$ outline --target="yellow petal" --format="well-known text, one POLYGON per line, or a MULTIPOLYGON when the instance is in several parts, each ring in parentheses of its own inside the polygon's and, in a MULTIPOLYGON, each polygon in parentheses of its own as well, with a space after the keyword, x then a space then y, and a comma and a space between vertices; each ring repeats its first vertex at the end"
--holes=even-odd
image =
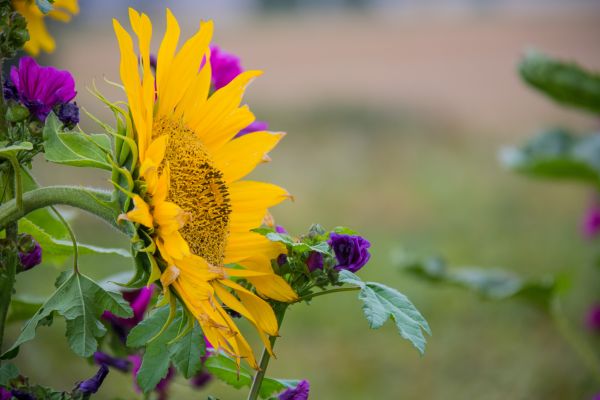
POLYGON ((246 232, 261 225, 267 213, 267 209, 291 197, 287 191, 279 186, 267 183, 250 181, 238 181, 229 186, 230 199, 232 210, 230 218, 230 230, 233 232, 246 232))
POLYGON ((149 228, 153 228, 153 220, 148 204, 138 195, 133 196, 134 209, 125 214, 125 218, 130 221, 138 223, 149 228))
POLYGON ((176 19, 169 8, 167 8, 166 13, 167 25, 165 34, 160 46, 157 59, 157 88, 160 95, 164 88, 164 83, 172 62, 180 35, 180 28, 176 19))

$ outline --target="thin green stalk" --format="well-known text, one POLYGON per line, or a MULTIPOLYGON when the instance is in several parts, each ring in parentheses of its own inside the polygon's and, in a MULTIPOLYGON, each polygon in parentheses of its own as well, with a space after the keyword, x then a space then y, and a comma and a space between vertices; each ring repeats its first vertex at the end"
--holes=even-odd
POLYGON ((312 298, 332 293, 350 291, 356 291, 360 290, 360 287, 342 287, 344 288, 339 288, 327 290, 315 293, 310 294, 299 298, 296 302, 300 302, 312 299, 312 298))
MULTIPOLYGON (((247 400, 254 400, 258 399, 259 392, 270 360, 270 355, 266 347, 263 350, 259 364, 259 369, 254 376, 252 384, 247 400)), ((279 329, 281 329, 281 325, 286 311, 289 304, 281 303, 278 308, 277 306, 275 311, 279 329)), ((270 341, 271 349, 273 349, 277 336, 270 336, 269 341, 270 341)))
POLYGON ((588 343, 573 327, 565 314, 559 299, 557 296, 552 302, 551 309, 551 313, 558 330, 589 370, 597 382, 600 382, 600 362, 596 356, 595 350, 588 343))
POLYGON ((55 205, 69 205, 89 212, 101 218, 118 229, 123 231, 124 227, 117 225, 117 212, 111 205, 111 196, 108 192, 91 188, 70 186, 50 186, 29 191, 23 194, 23 207, 19 209, 14 199, 0 206, 0 229, 3 229, 12 223, 17 221, 32 211, 42 208, 55 205))
POLYGON ((73 254, 74 259, 73 260, 74 264, 73 265, 73 269, 75 273, 79 273, 78 268, 78 247, 77 240, 75 234, 70 225, 62 215, 54 206, 50 207, 55 214, 59 219, 63 225, 67 230, 69 235, 72 242, 74 255, 73 254))

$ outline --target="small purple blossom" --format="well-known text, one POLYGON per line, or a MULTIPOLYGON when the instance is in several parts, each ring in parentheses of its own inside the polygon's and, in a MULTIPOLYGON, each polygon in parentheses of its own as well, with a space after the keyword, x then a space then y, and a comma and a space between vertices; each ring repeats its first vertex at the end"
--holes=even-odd
POLYGON ((59 104, 57 111, 57 116, 60 121, 67 127, 72 128, 79 123, 79 108, 76 102, 69 103, 59 104))
POLYGON ((283 266, 286 262, 287 264, 287 255, 285 254, 279 254, 279 255, 276 260, 278 265, 281 266, 283 266))
POLYGON ((11 79, 5 79, 3 83, 3 96, 5 100, 13 100, 17 101, 19 97, 17 89, 14 84, 9 80, 11 79))
POLYGON ((190 380, 190 384, 196 389, 200 389, 207 385, 212 379, 212 375, 209 373, 205 371, 201 371, 190 380))
POLYGON ((600 232, 600 205, 598 202, 594 202, 587 210, 584 216, 582 226, 582 232, 583 236, 589 239, 592 239, 597 236, 600 232))
POLYGON ((588 311, 587 315, 586 316, 586 325, 590 331, 599 332, 600 332, 600 305, 596 305, 592 306, 588 311))
POLYGON ((310 383, 306 380, 301 380, 295 388, 291 388, 287 389, 278 395, 278 400, 307 400, 309 395, 310 387, 310 383))
POLYGON ((42 249, 38 242, 30 235, 26 234, 19 235, 18 243, 19 257, 21 265, 24 272, 38 265, 42 262, 42 249))
POLYGON ((13 398, 17 400, 37 400, 37 399, 34 395, 23 390, 15 389, 14 389, 9 393, 13 396, 8 398, 12 399, 13 398))
POLYGON ((210 61, 212 72, 212 80, 215 90, 217 90, 225 86, 229 83, 243 71, 239 58, 233 54, 224 51, 214 44, 211 48, 211 54, 210 61))
POLYGON ((10 391, 2 387, 0 387, 0 400, 10 400, 12 397, 12 395, 10 391))
POLYGON ((10 79, 18 94, 18 100, 29 109, 32 114, 43 122, 52 109, 58 105, 70 102, 76 95, 74 79, 68 71, 60 70, 50 66, 46 67, 39 66, 32 57, 24 57, 20 59, 18 67, 12 67, 10 73, 10 79))
POLYGON ((306 264, 310 272, 312 272, 318 269, 323 269, 324 263, 323 255, 318 252, 314 251, 309 254, 306 261, 306 264))
POLYGON ((129 372, 131 368, 131 363, 129 360, 120 358, 113 357, 101 351, 95 352, 93 357, 96 364, 101 365, 105 365, 109 367, 112 367, 123 372, 129 372))
POLYGON ((351 272, 356 272, 362 268, 370 259, 370 254, 368 250, 370 246, 370 242, 362 237, 360 236, 349 235, 332 232, 328 241, 328 243, 334 251, 337 262, 336 266, 334 268, 337 270, 347 270, 351 272))
POLYGON ((280 225, 276 225, 275 227, 275 231, 278 233, 282 234, 286 234, 288 233, 286 229, 282 226, 280 225))
POLYGON ((110 369, 105 365, 101 365, 97 373, 92 377, 79 383, 77 386, 78 391, 84 394, 93 394, 97 392, 108 374, 110 369))

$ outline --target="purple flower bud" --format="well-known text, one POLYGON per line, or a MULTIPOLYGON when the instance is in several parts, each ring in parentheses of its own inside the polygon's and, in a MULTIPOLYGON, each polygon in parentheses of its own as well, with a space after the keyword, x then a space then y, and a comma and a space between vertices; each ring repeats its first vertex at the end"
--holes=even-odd
POLYGON ((600 332, 600 305, 594 305, 589 309, 587 314, 586 317, 586 324, 589 330, 596 332, 600 332))
POLYGON ((211 54, 210 61, 212 72, 212 80, 216 91, 217 90, 225 86, 229 83, 243 71, 239 58, 233 54, 223 51, 217 46, 213 45, 211 48, 211 54))
POLYGON ((306 264, 310 272, 312 272, 316 270, 317 269, 323 269, 324 263, 323 256, 321 253, 313 251, 309 255, 306 260, 306 264))
POLYGON ((63 103, 58 106, 57 115, 58 119, 68 128, 72 128, 79 123, 79 109, 76 102, 71 103, 63 103))
POLYGON ((17 101, 19 96, 18 95, 17 89, 13 83, 11 82, 9 78, 7 78, 3 83, 3 96, 5 100, 13 100, 17 101))
POLYGON ((18 239, 18 243, 19 257, 21 265, 24 271, 28 270, 38 265, 42 262, 42 249, 38 242, 30 235, 26 234, 20 234, 18 239))
POLYGON ((286 229, 282 226, 278 225, 275 226, 275 231, 278 233, 282 234, 286 234, 288 233, 286 229))
POLYGON ((123 372, 129 372, 131 368, 131 363, 126 359, 119 358, 113 357, 101 351, 95 352, 93 357, 96 364, 101 365, 105 365, 109 367, 112 367, 123 372))
POLYGON ((196 389, 200 389, 204 387, 209 382, 212 380, 212 376, 209 372, 202 371, 199 373, 190 380, 190 384, 196 389))
POLYGON ((287 261, 287 255, 285 254, 280 254, 277 258, 277 264, 280 266, 284 265, 287 261))
POLYGON ((43 67, 37 64, 33 58, 29 57, 24 57, 19 60, 19 67, 12 67, 10 73, 10 78, 17 91, 19 101, 29 109, 39 120, 44 121, 52 109, 58 104, 70 102, 76 95, 74 79, 68 71, 60 70, 53 67, 43 67))
POLYGON ((287 389, 278 395, 278 400, 307 400, 309 395, 310 387, 310 383, 306 380, 301 380, 295 388, 291 388, 287 389))
POLYGON ((83 394, 93 394, 97 392, 108 374, 110 369, 105 365, 101 365, 97 373, 92 377, 79 383, 76 388, 80 392, 83 394))
POLYGON ((596 202, 587 209, 587 210, 584 216, 582 226, 582 232, 583 236, 589 239, 592 239, 600 233, 600 205, 596 202))
POLYGON ((328 241, 334 252, 337 260, 337 264, 334 268, 337 270, 347 270, 351 272, 356 272, 362 268, 367 263, 370 258, 370 254, 368 250, 370 246, 370 242, 360 236, 354 236, 332 232, 328 241))

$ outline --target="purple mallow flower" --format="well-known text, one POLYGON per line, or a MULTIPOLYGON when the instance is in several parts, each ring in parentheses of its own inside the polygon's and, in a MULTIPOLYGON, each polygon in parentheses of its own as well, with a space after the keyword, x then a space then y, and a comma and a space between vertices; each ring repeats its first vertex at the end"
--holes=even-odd
POLYGON ((18 239, 18 243, 19 257, 21 265, 24 271, 28 270, 40 264, 42 260, 42 249, 38 242, 30 235, 26 234, 20 234, 18 239))
POLYGON ((586 316, 586 324, 589 330, 596 332, 600 332, 600 305, 596 305, 592 306, 588 311, 587 315, 586 316))
POLYGON ((321 253, 313 251, 309 255, 306 260, 306 264, 310 272, 312 272, 318 269, 323 269, 324 263, 323 255, 321 253))
POLYGON ((307 400, 309 395, 310 385, 307 380, 301 380, 295 388, 291 388, 287 389, 278 395, 278 400, 307 400))
MULTIPOLYGON (((27 107, 32 114, 43 122, 54 107, 65 103, 69 103, 76 95, 74 79, 68 71, 60 70, 53 67, 43 67, 37 64, 33 58, 29 57, 24 57, 20 59, 18 67, 11 67, 10 76, 11 83, 16 90, 17 100, 27 107)), ((5 97, 7 84, 5 84, 4 88, 5 97)))
POLYGON ((243 71, 239 58, 233 54, 223 51, 218 46, 214 45, 211 48, 211 54, 210 61, 212 72, 212 80, 215 90, 217 90, 225 86, 229 83, 243 71))
POLYGON ((587 210, 584 216, 582 226, 582 233, 586 238, 591 239, 598 235, 600 232, 600 205, 598 202, 594 202, 587 210))
POLYGON ((12 395, 10 391, 4 388, 0 387, 0 400, 10 400, 12 397, 12 395))
POLYGON ((92 377, 79 383, 77 386, 77 390, 83 394, 93 394, 97 392, 108 374, 110 369, 105 365, 101 365, 97 373, 92 377))
POLYGON ((120 358, 113 357, 101 351, 95 352, 93 357, 96 364, 101 365, 105 365, 109 367, 112 367, 123 372, 129 372, 131 368, 131 363, 129 360, 120 358))
POLYGON ((368 250, 370 246, 370 242, 362 237, 358 236, 349 235, 332 232, 328 241, 328 243, 334 251, 337 262, 336 266, 334 268, 337 270, 347 270, 351 272, 356 272, 362 268, 370 259, 370 254, 368 250))

